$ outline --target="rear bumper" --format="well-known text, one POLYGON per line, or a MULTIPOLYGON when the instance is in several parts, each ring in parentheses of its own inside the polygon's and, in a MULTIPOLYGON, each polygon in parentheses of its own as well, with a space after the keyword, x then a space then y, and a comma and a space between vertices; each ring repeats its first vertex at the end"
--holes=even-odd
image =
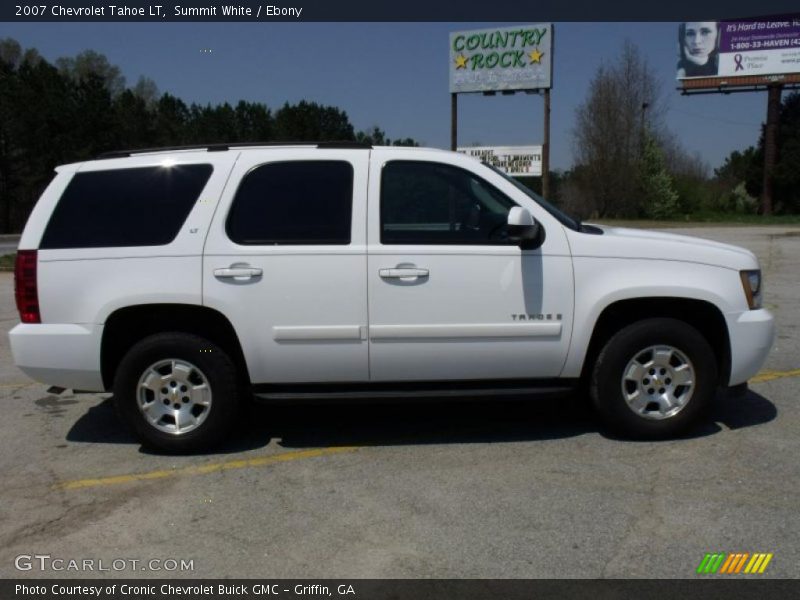
POLYGON ((19 324, 9 332, 11 351, 15 365, 27 375, 39 382, 66 388, 90 391, 104 391, 100 361, 100 350, 103 325, 51 324, 19 324))
POLYGON ((765 361, 774 341, 774 318, 766 308, 735 313, 726 314, 731 347, 731 371, 728 385, 733 386, 743 383, 758 373, 765 361))

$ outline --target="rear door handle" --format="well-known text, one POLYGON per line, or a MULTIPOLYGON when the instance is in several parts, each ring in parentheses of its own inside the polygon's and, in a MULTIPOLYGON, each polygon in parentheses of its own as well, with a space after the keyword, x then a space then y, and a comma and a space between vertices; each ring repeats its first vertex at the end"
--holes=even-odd
POLYGON ((213 273, 216 278, 225 278, 248 279, 255 277, 261 276, 263 272, 261 268, 243 267, 231 267, 227 268, 214 269, 213 273))
POLYGON ((429 277, 429 270, 422 268, 388 268, 386 269, 379 269, 380 278, 389 279, 413 278, 420 277, 429 277))

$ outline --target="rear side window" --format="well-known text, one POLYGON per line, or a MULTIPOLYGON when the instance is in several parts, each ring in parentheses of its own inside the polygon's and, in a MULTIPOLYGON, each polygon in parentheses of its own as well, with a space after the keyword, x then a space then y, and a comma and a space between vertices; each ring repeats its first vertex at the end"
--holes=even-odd
POLYGON ((49 221, 40 248, 53 249, 166 245, 175 238, 211 175, 213 167, 206 164, 195 164, 123 169, 76 173, 58 203, 49 221))
POLYGON ((234 199, 226 224, 227 233, 231 240, 242 245, 318 244, 345 245, 350 244, 353 185, 353 167, 347 161, 290 161, 265 164, 252 169, 243 179, 234 199))

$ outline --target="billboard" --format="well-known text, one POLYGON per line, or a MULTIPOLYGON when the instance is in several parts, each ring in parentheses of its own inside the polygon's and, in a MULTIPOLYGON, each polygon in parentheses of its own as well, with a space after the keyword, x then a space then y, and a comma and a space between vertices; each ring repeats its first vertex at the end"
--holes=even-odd
MULTIPOLYGON (((736 85, 736 78, 789 75, 800 73, 800 15, 784 17, 773 17, 734 21, 685 22, 679 25, 678 36, 679 53, 677 67, 677 79, 681 81, 702 78, 725 78, 728 85, 736 85)), ((711 86, 720 82, 709 82, 711 86)))
POLYGON ((512 176, 533 176, 540 177, 542 173, 542 145, 532 145, 530 146, 488 146, 458 147, 458 151, 495 167, 512 176))
POLYGON ((551 87, 552 58, 552 24, 531 24, 512 27, 451 32, 449 42, 450 76, 449 81, 451 93, 548 89, 551 87))

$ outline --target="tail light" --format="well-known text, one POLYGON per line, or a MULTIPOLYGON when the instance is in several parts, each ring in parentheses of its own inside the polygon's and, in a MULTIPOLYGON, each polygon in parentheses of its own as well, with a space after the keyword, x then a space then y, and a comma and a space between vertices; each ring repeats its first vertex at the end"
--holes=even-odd
POLYGON ((22 323, 41 323, 38 295, 37 278, 37 250, 21 250, 17 252, 15 266, 15 288, 16 304, 22 323))

